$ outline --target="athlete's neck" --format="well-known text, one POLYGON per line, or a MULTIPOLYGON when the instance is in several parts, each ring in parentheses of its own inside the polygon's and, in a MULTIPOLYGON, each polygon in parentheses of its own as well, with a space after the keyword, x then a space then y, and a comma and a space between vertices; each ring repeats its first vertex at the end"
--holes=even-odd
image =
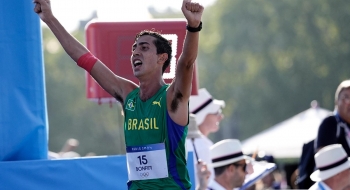
POLYGON ((139 85, 140 91, 139 96, 142 101, 146 101, 156 94, 162 86, 166 85, 165 84, 164 80, 162 80, 158 82, 154 82, 154 79, 153 81, 145 82, 140 82, 140 87, 139 85))

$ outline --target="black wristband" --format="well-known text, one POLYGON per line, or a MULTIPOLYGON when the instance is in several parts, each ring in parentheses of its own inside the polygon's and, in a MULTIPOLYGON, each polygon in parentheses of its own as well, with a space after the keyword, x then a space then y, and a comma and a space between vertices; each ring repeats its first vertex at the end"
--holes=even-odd
POLYGON ((197 28, 189 27, 191 26, 187 25, 186 28, 189 32, 197 32, 201 31, 202 27, 202 20, 197 28))

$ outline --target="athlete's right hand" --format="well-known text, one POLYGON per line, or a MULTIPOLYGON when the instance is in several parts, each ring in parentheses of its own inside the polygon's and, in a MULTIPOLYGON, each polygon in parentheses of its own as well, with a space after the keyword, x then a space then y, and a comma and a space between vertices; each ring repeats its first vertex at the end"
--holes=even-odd
POLYGON ((51 9, 50 0, 35 0, 33 1, 35 4, 34 11, 38 14, 43 21, 46 22, 52 17, 53 17, 52 11, 51 9))

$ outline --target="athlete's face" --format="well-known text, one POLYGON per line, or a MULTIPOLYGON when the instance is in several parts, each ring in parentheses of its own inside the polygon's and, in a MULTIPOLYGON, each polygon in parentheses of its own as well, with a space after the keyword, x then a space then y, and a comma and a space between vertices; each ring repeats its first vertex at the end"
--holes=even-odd
POLYGON ((338 112, 341 117, 342 118, 348 123, 350 123, 350 88, 347 88, 340 91, 338 99, 337 104, 337 106, 338 112))
POLYGON ((138 38, 136 42, 133 44, 132 49, 131 63, 134 75, 138 78, 139 78, 147 74, 153 73, 159 71, 159 67, 163 66, 157 63, 159 55, 157 55, 157 51, 156 47, 154 43, 155 38, 149 35, 145 35, 138 38))

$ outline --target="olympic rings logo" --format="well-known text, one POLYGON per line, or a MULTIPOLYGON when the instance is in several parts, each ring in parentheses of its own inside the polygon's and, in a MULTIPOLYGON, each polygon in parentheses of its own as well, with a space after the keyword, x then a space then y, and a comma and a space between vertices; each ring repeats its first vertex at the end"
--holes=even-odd
POLYGON ((146 178, 150 175, 149 174, 148 172, 144 172, 139 174, 141 176, 139 177, 146 178))

